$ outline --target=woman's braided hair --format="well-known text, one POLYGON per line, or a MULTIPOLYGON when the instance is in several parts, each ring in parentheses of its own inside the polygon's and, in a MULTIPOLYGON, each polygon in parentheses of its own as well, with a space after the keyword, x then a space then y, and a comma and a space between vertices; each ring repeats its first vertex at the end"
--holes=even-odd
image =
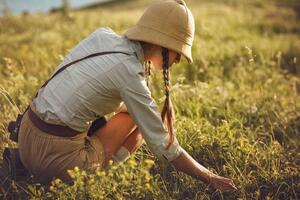
POLYGON ((168 131, 169 135, 169 142, 167 146, 167 149, 171 146, 174 141, 175 137, 175 134, 173 125, 175 118, 173 106, 170 97, 170 81, 169 62, 169 50, 166 48, 162 48, 163 66, 163 75, 165 87, 165 94, 166 98, 164 104, 161 115, 163 123, 167 126, 168 131))

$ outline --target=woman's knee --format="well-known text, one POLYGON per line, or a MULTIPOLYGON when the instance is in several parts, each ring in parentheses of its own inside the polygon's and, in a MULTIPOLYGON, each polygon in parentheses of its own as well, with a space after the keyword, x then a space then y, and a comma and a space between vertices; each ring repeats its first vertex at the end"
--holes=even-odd
POLYGON ((129 113, 125 112, 120 112, 122 113, 118 113, 113 116, 109 121, 112 120, 125 122, 124 123, 135 125, 135 123, 131 116, 130 117, 129 113))
POLYGON ((144 140, 143 141, 143 137, 139 130, 140 129, 135 129, 126 140, 123 144, 123 146, 127 148, 128 149, 130 153, 132 153, 138 149, 142 144, 144 140))
POLYGON ((117 136, 115 135, 124 134, 128 134, 135 129, 136 126, 134 121, 128 113, 119 113, 111 117, 103 127, 96 132, 98 132, 97 135, 105 135, 107 134, 112 135, 110 134, 117 136))
POLYGON ((104 127, 103 127, 96 132, 97 137, 98 137, 103 145, 105 153, 105 158, 110 158, 123 144, 136 128, 136 126, 133 120, 129 114, 127 113, 118 113, 109 119, 104 127))

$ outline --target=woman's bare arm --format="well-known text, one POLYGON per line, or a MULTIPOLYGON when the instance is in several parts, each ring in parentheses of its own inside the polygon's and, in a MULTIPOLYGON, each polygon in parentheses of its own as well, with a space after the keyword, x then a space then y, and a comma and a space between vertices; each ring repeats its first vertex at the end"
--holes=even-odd
POLYGON ((222 190, 223 191, 227 190, 236 189, 236 188, 232 180, 214 174, 207 169, 192 158, 187 152, 183 150, 183 153, 178 157, 171 162, 176 168, 176 169, 185 173, 200 180, 216 189, 222 190))

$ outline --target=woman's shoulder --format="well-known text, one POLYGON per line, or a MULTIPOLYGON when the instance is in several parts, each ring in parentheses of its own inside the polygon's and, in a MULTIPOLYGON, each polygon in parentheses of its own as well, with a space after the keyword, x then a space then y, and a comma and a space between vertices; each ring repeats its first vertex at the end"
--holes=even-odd
POLYGON ((120 36, 109 27, 100 27, 98 28, 94 31, 94 34, 100 34, 109 35, 115 37, 122 37, 120 36))
POLYGON ((98 45, 98 49, 102 49, 102 48, 108 51, 114 51, 123 52, 128 54, 132 54, 137 51, 136 47, 136 43, 127 39, 127 38, 122 35, 120 35, 113 31, 111 28, 107 27, 101 27, 96 30, 96 31, 92 33, 90 39, 94 42, 92 43, 98 45))
POLYGON ((108 27, 101 27, 96 30, 97 37, 99 41, 99 45, 103 45, 106 46, 108 50, 113 51, 123 52, 125 54, 121 55, 115 56, 114 57, 119 60, 120 64, 125 65, 122 67, 125 67, 131 75, 135 75, 139 74, 144 71, 143 62, 143 54, 141 46, 136 42, 134 41, 128 40, 126 37, 118 35, 118 34, 108 27))

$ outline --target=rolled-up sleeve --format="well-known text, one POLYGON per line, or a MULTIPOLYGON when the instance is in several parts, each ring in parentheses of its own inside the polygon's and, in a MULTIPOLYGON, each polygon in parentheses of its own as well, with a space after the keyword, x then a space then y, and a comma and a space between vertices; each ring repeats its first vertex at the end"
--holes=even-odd
POLYGON ((149 148, 160 160, 164 160, 171 161, 178 157, 182 152, 182 150, 176 138, 173 143, 168 149, 166 148, 169 142, 168 134, 163 124, 159 110, 157 105, 152 97, 144 79, 141 75, 136 75, 129 80, 120 92, 122 99, 126 105, 129 113, 134 120, 142 134, 149 148))

